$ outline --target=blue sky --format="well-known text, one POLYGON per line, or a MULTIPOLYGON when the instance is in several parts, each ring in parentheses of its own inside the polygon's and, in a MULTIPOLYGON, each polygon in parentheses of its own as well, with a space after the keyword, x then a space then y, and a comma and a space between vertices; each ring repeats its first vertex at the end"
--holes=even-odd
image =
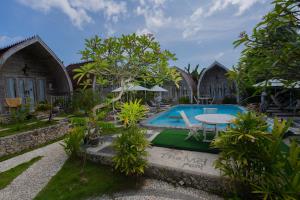
POLYGON ((193 66, 199 64, 204 67, 217 60, 229 68, 237 63, 241 49, 234 49, 232 43, 242 31, 251 32, 252 29, 271 8, 271 0, 126 0, 11 0, 1 0, 0 5, 0 47, 4 46, 18 40, 37 34, 41 37, 66 65, 80 61, 79 50, 84 49, 84 39, 96 35, 103 37, 116 36, 135 32, 138 34, 153 33, 162 46, 176 54, 178 60, 170 64, 183 68, 190 62, 193 66))

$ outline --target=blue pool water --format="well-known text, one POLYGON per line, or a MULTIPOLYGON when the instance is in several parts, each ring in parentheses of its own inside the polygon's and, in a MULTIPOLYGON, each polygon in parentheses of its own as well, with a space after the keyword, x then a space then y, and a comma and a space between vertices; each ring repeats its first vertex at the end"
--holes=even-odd
MULTIPOLYGON (((217 108, 217 113, 220 114, 228 114, 236 116, 239 112, 242 113, 247 111, 242 107, 234 105, 179 105, 173 107, 166 111, 156 116, 145 121, 145 125, 147 126, 160 127, 172 127, 185 128, 185 124, 179 113, 179 111, 184 111, 192 124, 199 124, 200 122, 195 119, 195 116, 198 115, 203 114, 203 108, 217 108)), ((220 125, 221 129, 222 125, 220 125)))

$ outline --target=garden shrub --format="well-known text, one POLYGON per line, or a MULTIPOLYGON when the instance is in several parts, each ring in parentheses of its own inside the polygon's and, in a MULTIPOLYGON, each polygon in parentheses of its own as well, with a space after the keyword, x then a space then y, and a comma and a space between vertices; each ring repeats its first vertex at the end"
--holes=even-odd
POLYGON ((85 114, 88 114, 94 106, 98 104, 100 101, 100 94, 99 94, 91 89, 80 89, 75 91, 72 97, 71 103, 71 107, 73 111, 73 112, 84 111, 85 114))
POLYGON ((179 104, 190 104, 190 98, 188 97, 180 97, 178 100, 179 104))
POLYGON ((268 132, 268 126, 264 119, 264 116, 250 112, 243 114, 239 114, 237 119, 233 122, 233 126, 226 131, 220 134, 212 143, 213 147, 220 149, 219 157, 215 163, 215 167, 221 170, 223 174, 231 178, 233 181, 236 191, 243 199, 252 198, 256 199, 260 198, 265 199, 299 199, 300 183, 300 149, 294 141, 288 151, 289 152, 285 152, 282 147, 283 134, 288 130, 288 123, 284 121, 280 123, 276 118, 275 120, 272 132, 268 132))
POLYGON ((45 111, 49 111, 51 109, 51 105, 46 103, 39 103, 36 107, 35 111, 43 111, 41 112, 45 111))
POLYGON ((85 137, 84 131, 85 133, 85 128, 83 127, 75 127, 71 129, 68 134, 64 140, 64 143, 62 144, 67 154, 71 156, 71 157, 75 157, 80 153, 80 149, 82 142, 83 144, 84 135, 85 137))
POLYGON ((32 118, 31 114, 30 113, 30 106, 29 104, 25 104, 20 107, 16 108, 16 109, 11 111, 10 118, 11 116, 11 122, 14 123, 21 123, 28 119, 32 118))
POLYGON ((147 108, 143 105, 140 104, 141 101, 139 100, 134 100, 136 101, 127 102, 123 104, 122 103, 121 111, 118 115, 119 119, 122 121, 125 126, 125 127, 134 126, 138 123, 138 121, 144 118, 146 114, 147 110, 147 108))
POLYGON ((237 102, 236 97, 232 96, 225 96, 222 101, 223 104, 237 104, 237 102))
POLYGON ((72 125, 75 126, 87 126, 87 119, 84 117, 72 117, 70 120, 72 125))
POLYGON ((113 147, 116 153, 116 154, 113 158, 114 165, 116 169, 123 173, 127 175, 139 175, 143 174, 145 169, 147 166, 147 162, 146 158, 148 154, 146 149, 149 145, 148 141, 145 137, 145 131, 140 129, 135 126, 131 126, 124 131, 113 143, 113 147))

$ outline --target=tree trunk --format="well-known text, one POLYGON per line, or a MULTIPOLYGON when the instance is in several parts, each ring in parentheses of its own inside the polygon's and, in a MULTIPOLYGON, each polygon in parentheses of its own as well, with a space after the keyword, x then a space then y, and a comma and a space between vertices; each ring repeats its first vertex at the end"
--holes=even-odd
POLYGON ((122 95, 124 94, 125 90, 124 86, 133 79, 130 78, 128 79, 125 80, 125 82, 122 78, 121 81, 121 90, 117 97, 113 98, 111 102, 107 103, 105 103, 99 104, 93 107, 92 110, 93 116, 96 117, 97 113, 98 110, 107 106, 110 104, 115 102, 121 99, 122 95))

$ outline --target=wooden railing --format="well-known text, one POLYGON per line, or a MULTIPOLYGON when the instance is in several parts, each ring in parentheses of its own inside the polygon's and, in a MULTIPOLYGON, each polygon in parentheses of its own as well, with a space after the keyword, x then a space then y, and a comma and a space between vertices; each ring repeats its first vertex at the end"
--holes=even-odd
POLYGON ((70 95, 50 95, 50 102, 52 105, 59 106, 62 108, 66 108, 67 106, 70 102, 70 95))

